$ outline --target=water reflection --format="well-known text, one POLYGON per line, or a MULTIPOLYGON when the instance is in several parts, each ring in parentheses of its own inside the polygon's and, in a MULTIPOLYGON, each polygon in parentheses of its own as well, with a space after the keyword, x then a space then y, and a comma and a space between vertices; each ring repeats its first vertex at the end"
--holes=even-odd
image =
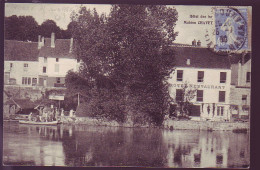
POLYGON ((4 150, 3 159, 5 165, 40 165, 63 166, 134 166, 157 167, 244 167, 249 165, 249 134, 235 134, 231 132, 180 131, 168 131, 159 129, 137 128, 104 127, 98 126, 49 126, 21 125, 13 123, 4 123, 4 150))

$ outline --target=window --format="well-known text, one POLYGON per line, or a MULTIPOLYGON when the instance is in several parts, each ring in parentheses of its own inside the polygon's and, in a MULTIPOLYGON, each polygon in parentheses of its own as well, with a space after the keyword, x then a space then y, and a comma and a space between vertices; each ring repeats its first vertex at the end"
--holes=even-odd
POLYGON ((183 99, 183 90, 181 89, 176 89, 176 101, 182 101, 183 99))
POLYGON ((28 81, 28 85, 32 84, 31 83, 31 78, 29 76, 28 81))
POLYGON ((177 81, 183 81, 183 70, 177 70, 177 81))
POLYGON ((80 59, 77 59, 77 63, 80 63, 80 59))
POLYGON ((44 63, 47 63, 47 57, 44 57, 44 63))
POLYGON ((27 71, 28 69, 28 64, 26 63, 24 63, 24 71, 27 71))
POLYGON ((22 77, 22 84, 25 84, 25 79, 26 78, 22 77))
POLYGON ((10 70, 13 66, 13 63, 10 63, 10 70))
POLYGON ((61 82, 59 77, 57 77, 56 80, 57 83, 60 83, 61 82))
POLYGON ((22 77, 22 83, 23 85, 27 85, 28 84, 27 77, 22 77))
POLYGON ((46 73, 47 69, 46 67, 43 67, 43 73, 46 73))
POLYGON ((224 114, 224 107, 222 106, 218 106, 217 109, 217 116, 223 116, 224 114))
POLYGON ((59 62, 59 58, 56 58, 56 62, 59 62))
POLYGON ((250 82, 251 80, 251 72, 247 72, 246 77, 246 82, 250 82))
POLYGON ((200 82, 203 82, 204 80, 204 71, 198 71, 198 80, 196 81, 200 82))
POLYGON ((226 72, 220 72, 220 83, 226 83, 226 72))
POLYGON ((203 90, 197 90, 197 101, 199 102, 203 102, 203 90))
POLYGON ((59 64, 55 64, 55 72, 59 72, 59 64))
POLYGON ((32 86, 35 86, 37 83, 37 78, 32 78, 32 86))
POLYGON ((219 91, 219 102, 225 102, 225 91, 219 91))
POLYGON ((242 104, 245 105, 247 104, 247 95, 242 95, 242 104))

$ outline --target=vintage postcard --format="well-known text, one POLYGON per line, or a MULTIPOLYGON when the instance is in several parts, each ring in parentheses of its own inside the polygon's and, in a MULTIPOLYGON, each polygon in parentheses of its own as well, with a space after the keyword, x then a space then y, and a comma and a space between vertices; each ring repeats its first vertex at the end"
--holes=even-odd
POLYGON ((89 4, 5 3, 4 38, 4 74, 3 103, 3 166, 121 167, 200 168, 250 168, 250 159, 251 71, 252 51, 252 6, 210 6, 178 5, 89 4))

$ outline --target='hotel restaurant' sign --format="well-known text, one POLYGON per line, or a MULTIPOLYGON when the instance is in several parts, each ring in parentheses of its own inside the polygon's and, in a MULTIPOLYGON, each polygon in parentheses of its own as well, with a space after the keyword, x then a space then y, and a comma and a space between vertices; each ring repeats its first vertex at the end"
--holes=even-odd
MULTIPOLYGON (((211 85, 203 85, 191 84, 187 84, 188 88, 196 88, 211 89, 225 89, 225 86, 221 86, 211 85)), ((183 88, 184 88, 184 85, 186 84, 172 84, 172 87, 183 88)))

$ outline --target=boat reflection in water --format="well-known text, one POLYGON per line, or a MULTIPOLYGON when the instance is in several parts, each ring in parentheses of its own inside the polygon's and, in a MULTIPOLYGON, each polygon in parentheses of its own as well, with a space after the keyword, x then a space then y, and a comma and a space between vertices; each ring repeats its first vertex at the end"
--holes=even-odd
POLYGON ((158 129, 142 128, 127 128, 113 127, 91 126, 70 126, 66 125, 52 126, 23 125, 15 123, 4 123, 4 140, 3 157, 4 165, 26 165, 49 166, 134 166, 157 167, 249 167, 249 134, 236 134, 231 132, 213 131, 215 132, 182 130, 170 131, 158 129))

